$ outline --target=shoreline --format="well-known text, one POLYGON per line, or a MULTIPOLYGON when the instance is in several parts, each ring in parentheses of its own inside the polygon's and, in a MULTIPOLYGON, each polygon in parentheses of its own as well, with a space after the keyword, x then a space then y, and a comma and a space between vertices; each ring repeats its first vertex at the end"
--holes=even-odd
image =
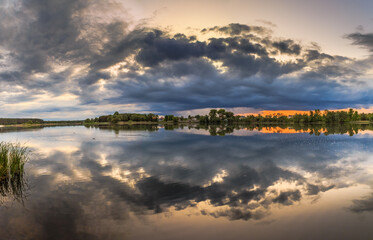
POLYGON ((353 121, 345 122, 341 123, 337 122, 328 123, 324 122, 309 122, 305 123, 303 122, 299 123, 293 122, 242 122, 220 123, 201 123, 198 121, 181 121, 177 122, 169 121, 160 121, 156 122, 144 121, 128 121, 126 122, 120 122, 116 123, 104 122, 86 123, 82 122, 68 123, 48 123, 26 124, 28 123, 23 124, 1 125, 0 124, 0 128, 23 128, 38 127, 61 126, 106 126, 113 125, 111 126, 132 125, 197 125, 219 125, 223 126, 238 125, 291 125, 289 126, 296 125, 342 125, 349 124, 368 125, 373 124, 373 122, 367 121, 353 121))
POLYGON ((45 123, 39 124, 41 123, 35 124, 29 124, 25 123, 27 124, 18 124, 4 125, 0 125, 0 128, 16 128, 21 127, 19 128, 36 127, 40 127, 57 126, 82 126, 85 124, 81 123, 45 123))

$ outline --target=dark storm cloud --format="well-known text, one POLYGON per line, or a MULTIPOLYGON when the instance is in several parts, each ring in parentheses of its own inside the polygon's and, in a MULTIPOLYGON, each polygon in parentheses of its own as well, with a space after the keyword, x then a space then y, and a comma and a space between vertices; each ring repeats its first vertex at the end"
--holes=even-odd
POLYGON ((250 26, 242 24, 236 23, 232 23, 227 26, 217 26, 210 28, 205 28, 201 30, 202 33, 206 33, 211 31, 220 32, 226 34, 233 35, 231 36, 245 34, 253 32, 262 33, 263 33, 269 30, 265 28, 258 26, 250 26))
POLYGON ((20 82, 20 81, 22 78, 22 74, 20 72, 16 71, 5 71, 0 73, 0 78, 2 81, 9 82, 20 82))
MULTIPOLYGON (((227 67, 230 73, 243 77, 250 77, 258 74, 275 78, 282 75, 299 70, 304 67, 302 58, 296 63, 291 63, 281 64, 274 59, 268 56, 267 48, 268 46, 257 43, 248 37, 240 37, 210 38, 208 41, 202 42, 180 37, 171 38, 158 30, 154 30, 154 32, 148 32, 144 38, 139 40, 143 42, 139 52, 136 56, 136 60, 144 66, 153 67, 163 62, 170 64, 183 60, 187 60, 193 57, 193 60, 203 57, 216 61, 221 61, 223 66, 227 67), (254 55, 259 55, 259 58, 254 55)), ((287 52, 292 54, 298 52, 297 47, 291 46, 282 46, 281 43, 274 43, 274 45, 279 44, 278 48, 283 52, 287 52)), ((168 77, 166 73, 163 77, 168 77)))
MULTIPOLYGON (((216 61, 222 61, 223 65, 229 69, 230 73, 245 77, 249 77, 258 74, 275 77, 301 69, 304 64, 280 64, 273 58, 269 57, 265 46, 250 40, 250 38, 243 37, 211 38, 205 42, 195 41, 189 38, 180 38, 179 34, 172 38, 165 33, 158 30, 153 30, 138 37, 137 42, 139 51, 136 57, 137 62, 146 67, 154 67, 164 62, 170 64, 176 63, 182 60, 186 60, 190 59, 195 60, 199 59, 203 57, 216 61), (253 54, 261 56, 260 58, 255 57, 253 54)), ((165 72, 164 77, 168 77, 165 72)))
POLYGON ((282 53, 284 53, 293 55, 299 55, 301 51, 301 46, 298 44, 294 43, 294 41, 290 39, 286 40, 273 42, 273 46, 276 48, 282 53))
MULTIPOLYGON (((114 64, 125 57, 128 51, 120 50, 120 44, 127 44, 126 48, 131 50, 131 35, 127 35, 127 23, 123 21, 114 21, 107 23, 98 22, 88 15, 89 10, 100 8, 110 8, 111 1, 107 2, 101 1, 77 1, 73 0, 63 1, 56 1, 32 0, 30 1, 16 1, 7 8, 0 8, 0 19, 3 24, 0 25, 0 45, 7 51, 11 52, 8 57, 16 68, 14 72, 2 72, 1 79, 7 81, 15 81, 21 85, 56 92, 60 91, 53 86, 58 80, 52 77, 49 81, 43 81, 31 75, 35 73, 43 73, 54 76, 55 72, 55 65, 65 65, 72 68, 71 64, 94 65, 86 79, 87 84, 91 84, 101 78, 97 70, 103 67, 99 63, 105 60, 107 65, 114 64), (106 57, 111 54, 111 59, 106 57), (104 37, 108 41, 102 41, 104 37), (116 54, 112 54, 115 50, 116 54)), ((63 78, 59 81, 66 81, 70 74, 64 76, 64 73, 57 72, 63 78)))
POLYGON ((13 52, 13 58, 20 64, 19 71, 23 73, 38 72, 47 72, 51 70, 51 58, 62 59, 72 59, 83 58, 87 56, 84 52, 89 52, 86 39, 79 38, 84 22, 78 17, 88 5, 86 1, 54 1, 32 0, 30 1, 16 1, 15 5, 20 4, 19 8, 15 6, 10 11, 6 9, 1 9, 1 19, 3 23, 0 30, 4 35, 0 39, 1 45, 13 52))
POLYGON ((274 199, 273 200, 274 203, 279 203, 283 205, 291 205, 295 202, 300 200, 301 198, 301 194, 299 190, 294 190, 296 191, 290 191, 282 192, 274 199))
MULTIPOLYGON (((124 81, 115 83, 109 87, 121 93, 118 98, 111 98, 110 101, 114 103, 127 102, 135 103, 140 102, 151 104, 155 110, 161 111, 199 108, 236 106, 237 107, 256 107, 260 106, 265 109, 280 109, 285 105, 290 108, 301 109, 312 109, 317 102, 321 107, 334 108, 347 107, 351 105, 357 105, 362 103, 360 102, 368 103, 372 101, 371 95, 369 90, 354 90, 339 84, 335 81, 324 81, 324 75, 313 73, 319 78, 313 79, 310 75, 303 75, 308 77, 306 81, 290 79, 284 79, 269 84, 260 78, 242 79, 238 77, 222 76, 210 63, 205 60, 190 60, 157 67, 141 75, 135 74, 133 78, 129 78, 124 81), (174 82, 174 78, 185 78, 189 78, 187 82, 178 84, 174 82), (345 95, 349 91, 357 91, 354 95, 345 95), (169 81, 164 81, 164 74, 168 74, 169 81), (162 78, 163 82, 157 80, 162 78), (197 69, 194 71, 188 71, 193 69, 197 69)), ((276 71, 275 65, 270 71, 276 71)), ((328 71, 323 74, 333 74, 328 71)))
MULTIPOLYGON (((175 111, 195 108, 218 107, 251 107, 272 109, 327 108, 338 108, 368 105, 373 103, 365 90, 343 85, 344 81, 354 85, 355 79, 363 74, 368 65, 358 68, 350 63, 352 59, 329 55, 318 50, 310 49, 291 39, 273 39, 270 30, 265 27, 234 23, 224 26, 217 26, 203 29, 202 33, 211 34, 208 40, 200 40, 195 36, 189 36, 183 33, 171 34, 166 30, 148 28, 144 26, 130 26, 124 7, 113 1, 77 1, 37 0, 23 1, 19 0, 0 8, 0 36, 1 56, 0 81, 23 87, 27 95, 35 95, 38 90, 56 95, 71 93, 80 96, 81 104, 126 104, 130 103, 145 104, 154 111, 175 111), (120 9, 124 18, 112 17, 107 13, 120 9), (107 68, 118 66, 118 74, 113 75, 107 68), (275 55, 288 56, 289 60, 278 60, 275 55), (353 99, 346 93, 352 91, 359 95, 353 99), (105 83, 104 89, 96 84, 100 79, 105 83)), ((370 46, 370 34, 350 34, 349 38, 353 39, 355 44, 370 46)))
POLYGON ((306 61, 320 60, 325 59, 333 60, 334 59, 333 56, 323 53, 321 53, 317 50, 307 50, 306 53, 305 57, 306 61))
POLYGON ((26 113, 48 113, 53 112, 57 113, 61 111, 77 112, 81 111, 81 108, 77 107, 39 107, 41 108, 35 107, 34 109, 30 109, 23 111, 26 113))
POLYGON ((372 195, 364 198, 360 199, 353 200, 353 204, 349 209, 354 212, 359 213, 365 212, 369 212, 373 211, 373 193, 372 195))
POLYGON ((255 214, 250 211, 234 208, 230 208, 232 209, 218 211, 210 213, 206 211, 202 210, 201 214, 204 215, 209 215, 215 217, 215 218, 224 217, 228 218, 230 220, 246 220, 254 219, 258 220, 262 218, 265 215, 256 213, 255 214))
MULTIPOLYGON (((117 36, 107 43, 103 44, 101 51, 96 54, 92 56, 92 60, 90 66, 91 71, 97 71, 109 67, 118 63, 122 61, 129 55, 137 50, 142 48, 149 40, 163 33, 159 30, 136 29, 126 34, 123 31, 123 27, 120 27, 121 31, 118 29, 112 29, 113 33, 109 30, 109 37, 113 34, 117 34, 117 36)), ((101 33, 102 37, 107 37, 105 31, 101 33)))
MULTIPOLYGON (((320 186, 312 184, 307 184, 307 194, 310 195, 316 195, 320 193, 320 192, 324 192, 334 188, 336 186, 332 185, 326 187, 321 185, 320 186)), ((329 176, 326 177, 334 177, 329 175, 329 176)))
POLYGON ((177 38, 165 38, 160 35, 161 34, 156 32, 154 33, 149 33, 144 40, 145 44, 137 55, 136 58, 137 61, 145 66, 154 66, 161 62, 166 60, 175 61, 195 57, 197 58, 205 55, 205 44, 201 42, 190 42, 189 40, 177 38))
POLYGON ((334 65, 328 65, 322 66, 317 67, 314 71, 310 71, 302 75, 303 78, 312 80, 315 79, 324 79, 342 77, 346 76, 351 77, 357 77, 361 74, 360 73, 353 69, 347 67, 334 65))
MULTIPOLYGON (((348 107, 352 105, 371 104, 368 91, 357 91, 359 95, 355 100, 344 93, 350 88, 330 79, 340 78, 348 80, 357 77, 360 73, 344 62, 350 59, 321 53, 317 50, 308 50, 301 55, 301 46, 290 40, 257 42, 257 37, 247 36, 242 36, 211 38, 204 42, 189 38, 182 34, 177 34, 172 38, 164 32, 152 30, 141 37, 139 52, 136 56, 137 63, 144 66, 151 67, 139 74, 136 69, 122 74, 108 87, 120 93, 118 97, 113 98, 107 97, 107 101, 113 103, 129 102, 149 104, 154 110, 163 112, 167 109, 171 111, 195 108, 216 107, 257 107, 274 109, 291 108, 313 108, 317 105, 321 108, 333 108, 348 107), (281 63, 269 55, 270 47, 274 47, 284 54, 296 55, 296 61, 281 63), (302 74, 300 79, 275 79, 284 75, 302 70, 312 62, 311 70, 302 74), (218 61, 226 71, 222 73, 211 61, 218 61), (324 58, 330 62, 326 65, 321 62, 324 58), (295 91, 287 91, 289 87, 295 91)), ((92 102, 88 95, 88 102, 92 102)))
POLYGON ((353 44, 361 46, 365 48, 369 49, 369 51, 373 52, 373 33, 360 33, 359 32, 355 33, 349 34, 346 36, 349 40, 350 38, 353 42, 353 44))

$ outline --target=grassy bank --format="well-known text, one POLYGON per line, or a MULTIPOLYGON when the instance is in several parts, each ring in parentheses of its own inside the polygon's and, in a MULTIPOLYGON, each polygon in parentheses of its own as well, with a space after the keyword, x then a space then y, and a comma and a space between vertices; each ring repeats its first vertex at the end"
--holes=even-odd
POLYGON ((0 125, 0 127, 7 128, 16 128, 20 127, 21 128, 36 127, 40 127, 57 126, 76 126, 83 125, 83 124, 82 120, 81 122, 69 122, 71 123, 65 122, 54 122, 48 123, 50 122, 40 123, 32 123, 16 124, 4 125, 0 125))

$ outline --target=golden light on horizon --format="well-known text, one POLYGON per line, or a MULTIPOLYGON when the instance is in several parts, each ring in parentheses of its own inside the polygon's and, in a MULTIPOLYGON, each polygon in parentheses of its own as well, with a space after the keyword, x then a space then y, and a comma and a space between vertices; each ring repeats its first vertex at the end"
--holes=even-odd
MULTIPOLYGON (((260 114, 260 115, 265 116, 275 116, 273 115, 282 116, 292 116, 296 114, 305 114, 309 115, 310 111, 314 111, 316 110, 262 110, 256 113, 252 112, 244 113, 237 114, 237 115, 244 116, 252 115, 256 116, 260 114)), ((369 113, 373 113, 373 107, 369 108, 361 108, 355 109, 357 108, 352 108, 353 110, 358 112, 359 114, 364 113, 368 114, 369 113)), ((350 108, 345 108, 343 109, 329 109, 327 110, 333 112, 342 111, 349 111, 350 108)), ((327 109, 323 110, 319 109, 322 115, 326 110, 327 109)))

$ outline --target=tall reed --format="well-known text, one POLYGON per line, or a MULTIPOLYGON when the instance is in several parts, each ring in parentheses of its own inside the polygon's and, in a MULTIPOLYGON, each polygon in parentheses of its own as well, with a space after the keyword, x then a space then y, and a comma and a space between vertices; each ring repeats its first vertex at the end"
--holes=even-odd
POLYGON ((0 142, 0 196, 5 197, 11 197, 17 200, 23 201, 24 197, 24 191, 26 184, 24 173, 24 166, 29 158, 29 151, 27 147, 22 146, 19 144, 0 142))

